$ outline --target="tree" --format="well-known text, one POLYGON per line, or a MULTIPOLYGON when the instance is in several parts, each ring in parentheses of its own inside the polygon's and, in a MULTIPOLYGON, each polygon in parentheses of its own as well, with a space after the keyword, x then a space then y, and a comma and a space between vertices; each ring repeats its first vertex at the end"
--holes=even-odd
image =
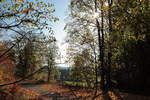
POLYGON ((146 77, 148 74, 149 73, 145 70, 148 70, 148 68, 144 66, 148 66, 147 64, 149 57, 145 56, 150 54, 146 51, 150 48, 146 45, 149 44, 148 34, 148 29, 149 31, 148 24, 149 17, 148 13, 149 9, 148 4, 145 0, 139 1, 130 0, 132 1, 125 0, 127 1, 123 1, 115 2, 115 7, 112 9, 114 18, 113 19, 114 23, 113 28, 113 30, 119 34, 115 35, 119 38, 115 39, 115 44, 112 45, 118 47, 113 54, 113 58, 115 58, 115 63, 117 63, 118 67, 119 68, 115 68, 118 70, 118 76, 121 75, 121 77, 119 78, 117 78, 119 86, 119 87, 123 87, 127 89, 146 89, 143 84, 148 84, 143 80, 149 80, 146 77), (126 79, 131 81, 126 82, 121 79, 126 79), (128 87, 125 85, 128 84, 128 87), (142 78, 144 77, 146 78, 144 79, 142 78), (146 61, 145 59, 146 57, 146 61))
POLYGON ((53 81, 56 75, 57 77, 58 71, 57 73, 56 63, 56 59, 58 55, 58 47, 56 46, 56 42, 54 42, 52 43, 47 45, 47 51, 46 49, 47 53, 46 55, 45 58, 46 56, 47 65, 47 69, 48 73, 47 77, 47 81, 50 82, 50 79, 53 79, 53 81))
POLYGON ((73 78, 73 80, 77 82, 81 82, 85 83, 86 81, 87 87, 93 87, 93 86, 95 82, 95 74, 92 61, 91 60, 93 59, 88 50, 86 49, 84 50, 80 53, 76 54, 76 55, 73 59, 73 65, 71 69, 71 74, 73 78))
MULTIPOLYGON (((96 69, 95 67, 96 77, 99 75, 96 73, 100 73, 101 79, 101 86, 104 91, 105 85, 105 80, 104 78, 106 73, 105 72, 106 68, 104 67, 105 65, 105 48, 104 50, 105 40, 106 34, 104 34, 107 30, 106 24, 103 23, 106 21, 106 12, 104 8, 107 7, 105 1, 96 1, 98 0, 92 1, 74 0, 75 1, 71 1, 71 12, 70 16, 72 17, 73 21, 73 23, 67 23, 71 26, 68 27, 71 27, 69 31, 67 32, 71 34, 70 36, 72 39, 73 40, 75 36, 76 37, 74 41, 78 41, 75 43, 78 43, 79 42, 79 45, 75 45, 78 46, 79 46, 83 48, 89 48, 83 45, 91 45, 89 46, 91 50, 92 52, 93 50, 93 55, 97 54, 96 55, 95 57, 98 56, 98 61, 95 61, 95 65, 97 65, 96 62, 98 62, 98 71, 96 66, 96 69), (83 41, 82 40, 82 39, 84 40, 83 43, 85 44, 81 44, 79 41, 83 41), (85 37, 89 37, 87 36, 92 36, 92 38, 85 38, 85 37), (83 34, 86 34, 86 36, 84 37, 81 37, 85 35, 83 34), (88 39, 92 39, 92 41, 90 40, 88 39), (97 49, 93 49, 93 47, 95 48, 97 49), (94 15, 94 16, 92 16, 90 15, 94 15), (97 16, 95 16, 95 15, 99 15, 97 16), (85 42, 88 41, 90 42, 85 42), (100 16, 102 17, 99 17, 100 16), (80 40, 77 40, 78 39, 80 40)), ((97 59, 92 59, 95 60, 97 59)), ((78 51, 77 49, 76 51, 78 51)), ((97 81, 97 78, 96 79, 97 81)))
MULTIPOLYGON (((11 2, 7 1, 5 2, 1 1, 0 4, 1 8, 2 7, 0 11, 0 31, 2 32, 7 31, 7 33, 14 32, 21 36, 21 38, 16 42, 19 42, 23 40, 24 39, 31 39, 28 37, 30 33, 31 34, 40 33, 42 33, 43 29, 45 29, 49 30, 50 33, 51 31, 51 27, 48 26, 48 21, 44 21, 47 20, 54 21, 58 20, 52 14, 55 10, 51 7, 53 7, 53 5, 49 3, 45 3, 41 1, 30 1, 32 2, 21 0, 19 1, 11 0, 11 2), (27 34, 28 34, 28 36, 26 36, 27 34)), ((1 57, 7 54, 11 49, 17 45, 17 43, 14 43, 9 49, 0 56, 1 57)))
POLYGON ((108 58, 107 57, 108 61, 107 59, 108 64, 107 67, 108 65, 107 72, 107 82, 108 88, 112 88, 111 83, 111 74, 112 62, 111 64, 112 60, 111 62, 112 50, 112 45, 111 41, 112 43, 111 39, 111 35, 113 30, 112 29, 112 9, 111 11, 112 8, 113 0, 108 0, 108 8, 109 6, 108 11, 108 19, 109 31, 108 36, 109 34, 108 38, 109 36, 108 41, 108 56, 107 54, 108 58))
MULTIPOLYGON (((9 52, 13 50, 16 51, 14 55, 16 58, 16 75, 20 76, 23 78, 25 78, 32 73, 35 69, 40 68, 42 67, 43 63, 42 55, 44 51, 39 50, 45 47, 42 45, 44 41, 40 38, 44 38, 41 34, 45 33, 43 31, 43 30, 48 31, 48 33, 52 34, 52 29, 49 25, 50 23, 48 22, 54 22, 58 20, 57 18, 53 16, 53 11, 54 13, 55 9, 53 9, 53 4, 49 3, 46 3, 42 1, 34 1, 14 0, 10 0, 12 1, 7 1, 5 2, 1 1, 0 4, 1 7, 2 5, 0 12, 0 32, 3 33, 5 32, 9 34, 12 33, 11 36, 13 37, 9 37, 12 44, 7 50, 0 55, 0 58, 8 55, 9 52)), ((53 40, 52 40, 48 43, 53 42, 53 40)))
MULTIPOLYGON (((68 34, 67 41, 69 43, 69 47, 68 50, 71 57, 74 58, 74 55, 76 58, 76 55, 81 53, 85 50, 91 51, 89 52, 91 57, 92 55, 92 60, 88 61, 92 63, 93 63, 94 66, 89 66, 91 67, 93 67, 95 73, 94 73, 96 77, 95 78, 96 81, 98 78, 97 61, 98 52, 97 39, 97 34, 95 34, 96 24, 93 18, 92 14, 94 14, 94 2, 92 1, 74 0, 75 1, 71 1, 70 8, 71 12, 70 15, 71 21, 67 23, 66 28, 68 34)), ((89 67, 88 65, 85 69, 87 68, 88 69, 89 67)), ((70 57, 69 58, 70 60, 70 57)), ((97 85, 97 82, 96 83, 97 85)))
MULTIPOLYGON (((100 58, 95 60, 95 66, 98 61, 98 66, 99 71, 97 70, 96 72, 100 73, 101 79, 101 89, 107 92, 115 86, 118 85, 119 88, 132 89, 146 89, 145 86, 149 82, 149 78, 146 76, 149 76, 149 68, 146 66, 149 66, 149 42, 149 20, 149 15, 148 13, 150 9, 149 4, 146 0, 135 1, 135 0, 91 0, 70 0, 70 18, 67 24, 66 29, 68 33, 67 41, 69 44, 69 52, 72 58, 78 58, 78 60, 68 59, 75 61, 77 65, 76 66, 80 66, 80 61, 82 57, 85 59, 85 55, 79 58, 79 54, 82 54, 85 49, 89 50, 91 55, 100 58), (129 79, 131 81, 125 81, 129 79)), ((79 71, 77 68, 75 70, 79 71)), ((97 77, 97 75, 99 74, 95 73, 97 77)))

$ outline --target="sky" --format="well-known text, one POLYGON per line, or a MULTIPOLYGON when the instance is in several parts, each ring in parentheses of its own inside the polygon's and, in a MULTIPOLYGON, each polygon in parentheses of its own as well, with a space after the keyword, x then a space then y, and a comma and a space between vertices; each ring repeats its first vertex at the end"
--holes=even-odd
MULTIPOLYGON (((55 35, 57 42, 58 47, 59 45, 59 49, 61 52, 61 63, 64 63, 66 58, 66 50, 67 46, 68 45, 64 44, 65 37, 67 33, 64 31, 65 24, 65 20, 68 15, 67 10, 68 12, 68 8, 69 2, 71 0, 50 0, 48 1, 54 4, 55 11, 56 10, 54 14, 54 16, 58 17, 59 19, 60 20, 52 24, 52 27, 54 31, 54 35, 55 35)), ((65 64, 60 64, 59 66, 67 67, 68 66, 66 62, 65 64)))

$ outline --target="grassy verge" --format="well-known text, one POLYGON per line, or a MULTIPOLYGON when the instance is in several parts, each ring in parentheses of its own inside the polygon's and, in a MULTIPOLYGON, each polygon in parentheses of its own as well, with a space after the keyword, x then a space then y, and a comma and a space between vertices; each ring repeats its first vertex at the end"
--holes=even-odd
MULTIPOLYGON (((63 84, 64 85, 76 87, 81 87, 88 88, 89 87, 87 83, 88 82, 82 82, 70 81, 64 81, 63 84)), ((90 88, 91 87, 95 84, 91 83, 90 86, 91 84, 90 88)))

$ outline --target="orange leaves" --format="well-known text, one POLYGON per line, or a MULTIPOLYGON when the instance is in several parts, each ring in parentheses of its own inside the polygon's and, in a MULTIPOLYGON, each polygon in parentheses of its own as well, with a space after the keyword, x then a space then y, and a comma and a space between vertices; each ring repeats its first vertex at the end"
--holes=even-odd
POLYGON ((0 71, 0 83, 4 82, 3 81, 3 73, 4 72, 0 71))
POLYGON ((26 14, 28 14, 30 9, 28 8, 24 9, 21 13, 26 14))
POLYGON ((22 3, 24 0, 15 0, 13 1, 22 3))
POLYGON ((25 14, 29 14, 29 11, 33 11, 34 9, 32 5, 33 5, 33 2, 30 2, 29 4, 29 8, 27 8, 23 10, 22 11, 21 13, 25 14))
POLYGON ((0 72, 0 81, 2 78, 2 74, 0 72))
POLYGON ((33 91, 23 88, 19 88, 18 92, 25 95, 28 99, 29 100, 50 100, 46 98, 45 98, 39 94, 33 91))
POLYGON ((30 13, 28 12, 35 9, 31 7, 29 8, 24 9, 21 13, 26 14, 26 15, 30 13))
MULTIPOLYGON (((70 100, 71 99, 75 99, 76 100, 76 96, 75 98, 74 94, 78 97, 89 98, 85 100, 93 100, 89 97, 93 97, 94 90, 80 89, 75 90, 73 91, 70 89, 66 87, 61 86, 59 83, 52 83, 54 84, 40 85, 40 89, 41 88, 45 90, 49 90, 49 91, 54 93, 58 93, 62 95, 68 96, 70 100)), ((102 91, 97 91, 97 94, 101 94, 102 91)), ((96 99, 99 100, 101 99, 96 99)), ((59 99, 61 99, 60 97, 59 99)))

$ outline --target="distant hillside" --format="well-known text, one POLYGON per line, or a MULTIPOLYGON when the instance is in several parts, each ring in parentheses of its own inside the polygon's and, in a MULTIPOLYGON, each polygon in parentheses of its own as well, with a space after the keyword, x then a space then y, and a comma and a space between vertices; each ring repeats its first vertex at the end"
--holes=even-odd
POLYGON ((58 69, 64 69, 65 70, 66 69, 67 70, 71 68, 72 67, 61 66, 62 67, 58 67, 58 69))
POLYGON ((60 79, 58 80, 64 81, 69 79, 69 75, 70 67, 58 67, 59 71, 61 74, 60 75, 60 79))

